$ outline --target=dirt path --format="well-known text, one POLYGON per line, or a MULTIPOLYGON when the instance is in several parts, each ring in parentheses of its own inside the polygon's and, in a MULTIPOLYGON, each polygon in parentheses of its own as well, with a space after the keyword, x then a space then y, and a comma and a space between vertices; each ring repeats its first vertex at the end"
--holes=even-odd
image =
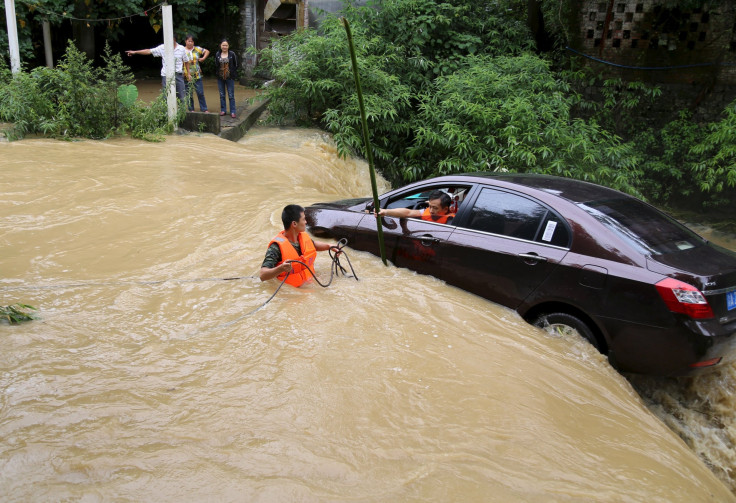
MULTIPOLYGON (((160 79, 144 79, 135 81, 139 94, 139 99, 145 102, 153 101, 157 97, 161 91, 161 84, 160 79)), ((213 78, 204 78, 204 88, 208 109, 212 113, 220 113, 220 104, 219 93, 217 85, 217 79, 213 78)), ((235 100, 239 108, 249 99, 257 95, 259 91, 255 89, 236 84, 235 87, 235 100)), ((194 99, 195 107, 195 111, 200 111, 198 100, 196 95, 194 99)))

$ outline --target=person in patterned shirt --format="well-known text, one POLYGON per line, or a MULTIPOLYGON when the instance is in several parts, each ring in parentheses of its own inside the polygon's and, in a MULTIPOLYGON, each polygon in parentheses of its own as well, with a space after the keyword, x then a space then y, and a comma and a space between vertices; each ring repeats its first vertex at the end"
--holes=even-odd
MULTIPOLYGON (((184 77, 197 95, 201 113, 202 112, 208 113, 208 110, 204 93, 201 69, 198 63, 205 60, 210 54, 210 50, 194 45, 194 38, 192 34, 187 34, 185 41, 185 46, 186 58, 189 63, 188 68, 185 68, 184 77)), ((193 94, 189 94, 188 103, 188 111, 194 111, 194 101, 193 94)))

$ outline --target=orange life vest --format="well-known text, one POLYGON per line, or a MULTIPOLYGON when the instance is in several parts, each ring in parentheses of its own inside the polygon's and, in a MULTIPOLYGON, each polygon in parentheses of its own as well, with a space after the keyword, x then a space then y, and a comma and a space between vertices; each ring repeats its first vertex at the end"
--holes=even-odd
POLYGON ((422 221, 423 220, 437 223, 446 224, 449 218, 454 218, 455 214, 453 213, 448 213, 444 215, 440 215, 437 219, 433 218, 430 213, 430 209, 426 208, 421 216, 422 221))
MULTIPOLYGON (((298 240, 302 254, 298 255, 295 248, 285 236, 285 231, 281 231, 277 236, 273 238, 269 244, 277 243, 280 249, 282 260, 276 265, 279 265, 288 260, 298 260, 307 264, 313 270, 317 252, 312 240, 306 232, 299 233, 298 240)), ((297 287, 312 279, 312 276, 305 266, 299 263, 292 262, 292 271, 288 276, 286 283, 291 285, 297 287)), ((287 273, 281 273, 278 277, 279 280, 283 280, 287 273)))

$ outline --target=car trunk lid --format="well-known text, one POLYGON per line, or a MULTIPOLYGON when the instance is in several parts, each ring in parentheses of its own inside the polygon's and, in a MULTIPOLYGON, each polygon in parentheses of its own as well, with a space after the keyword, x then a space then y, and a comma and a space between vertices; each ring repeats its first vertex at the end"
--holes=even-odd
POLYGON ((736 320, 736 254, 711 243, 678 252, 658 255, 652 255, 647 258, 647 269, 671 277, 692 285, 701 291, 710 305, 716 318, 722 323, 726 323, 736 320))
POLYGON ((355 198, 351 199, 348 199, 330 202, 318 203, 311 205, 311 207, 318 208, 323 208, 351 210, 361 211, 364 210, 367 203, 373 200, 370 198, 355 198))

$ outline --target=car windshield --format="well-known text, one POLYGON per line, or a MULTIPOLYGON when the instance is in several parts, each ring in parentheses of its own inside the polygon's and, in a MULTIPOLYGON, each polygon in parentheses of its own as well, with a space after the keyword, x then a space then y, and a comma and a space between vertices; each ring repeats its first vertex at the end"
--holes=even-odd
POLYGON ((704 244, 704 240, 696 234, 663 213, 640 201, 630 198, 622 198, 581 203, 579 206, 632 245, 642 253, 655 255, 672 253, 691 249, 704 244))

